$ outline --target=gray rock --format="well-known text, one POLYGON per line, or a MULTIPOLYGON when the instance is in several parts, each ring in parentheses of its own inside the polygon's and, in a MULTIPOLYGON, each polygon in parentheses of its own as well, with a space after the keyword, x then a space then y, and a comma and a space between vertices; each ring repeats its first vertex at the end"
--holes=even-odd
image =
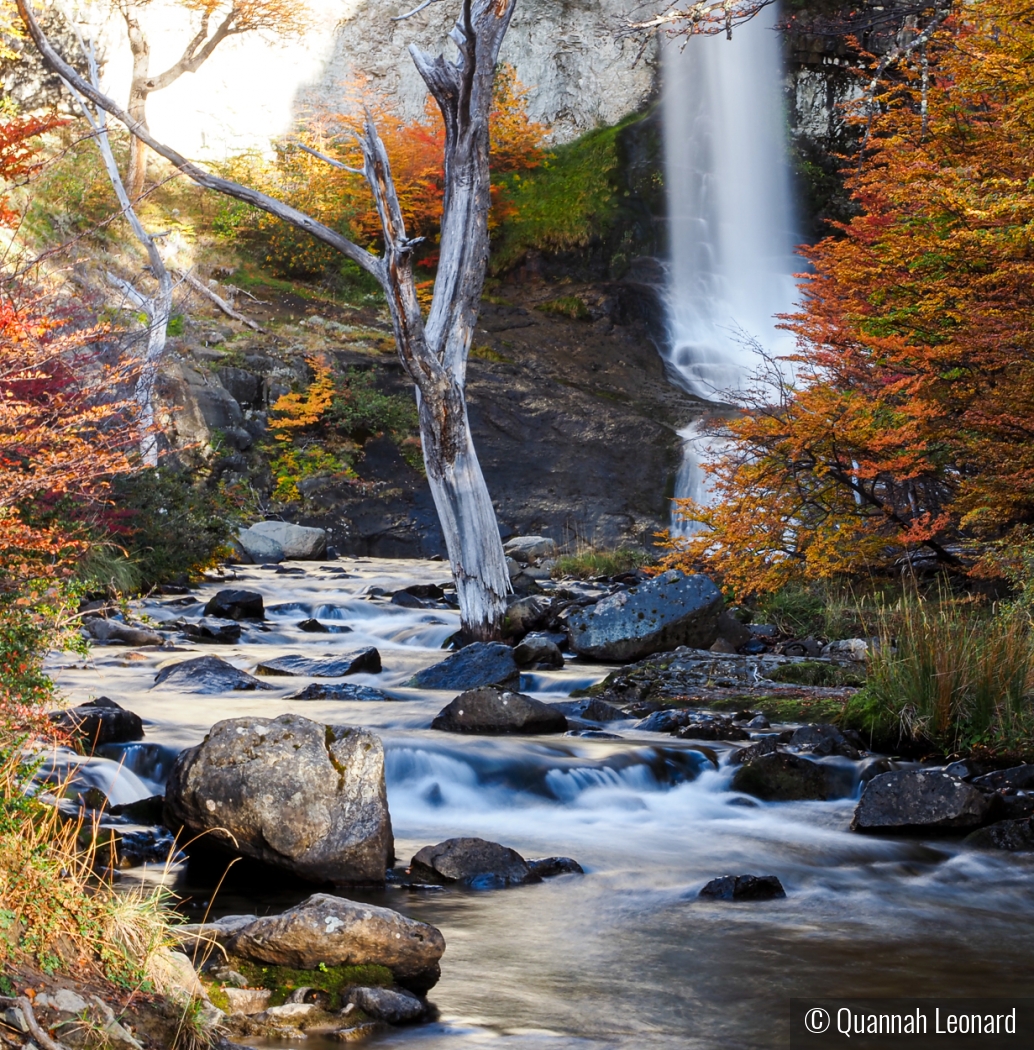
POLYGON ((144 739, 142 718, 103 695, 73 708, 48 713, 48 719, 83 744, 88 753, 92 753, 95 748, 104 744, 130 742, 144 739))
POLYGON ((399 699, 374 688, 353 683, 312 683, 297 693, 287 698, 291 700, 331 700, 361 702, 390 702, 399 699))
POLYGON ((511 647, 501 643, 475 642, 452 654, 443 661, 419 672, 406 684, 416 688, 452 690, 465 690, 491 685, 503 687, 517 687, 520 675, 511 647))
POLYGON ((232 987, 223 989, 228 1005, 228 1013, 232 1016, 252 1016, 262 1013, 267 1009, 268 1001, 272 994, 271 989, 261 989, 241 987, 232 987))
POLYGON ((185 829, 191 836, 209 831, 204 840, 243 856, 251 857, 310 880, 335 884, 382 883, 393 856, 393 839, 385 789, 383 748, 379 738, 365 730, 318 724, 300 716, 287 714, 274 719, 246 717, 217 722, 201 744, 182 752, 173 766, 166 789, 165 824, 174 830, 185 829))
POLYGON ((238 932, 257 920, 254 914, 226 916, 202 923, 177 925, 170 927, 170 936, 184 952, 192 956, 197 952, 203 955, 211 951, 213 945, 225 946, 231 943, 238 932))
POLYGON ((591 698, 558 702, 550 706, 560 711, 568 718, 579 718, 590 722, 603 723, 611 721, 628 719, 628 715, 620 709, 598 698, 591 698))
POLYGON ((110 620, 100 617, 88 618, 84 623, 85 628, 92 637, 100 641, 115 642, 135 647, 151 645, 162 645, 165 640, 163 636, 152 630, 130 626, 117 620, 110 620))
POLYGON ((541 878, 550 878, 565 874, 584 874, 584 870, 578 862, 568 857, 549 857, 538 859, 528 859, 526 862, 531 872, 541 878))
POLYGON ((837 755, 853 759, 859 759, 859 752, 851 745, 838 728, 830 724, 810 724, 797 728, 789 742, 790 748, 820 756, 837 755))
POLYGON ((773 751, 743 762, 739 765, 731 783, 731 790, 745 793, 766 801, 778 802, 808 800, 828 800, 831 796, 831 787, 826 770, 819 764, 796 754, 773 751))
POLYGON ((241 406, 255 407, 259 405, 261 401, 262 385, 260 377, 249 371, 234 367, 221 367, 217 372, 222 385, 241 406))
POLYGON ((519 536, 508 539, 504 545, 504 553, 519 563, 524 564, 543 558, 552 557, 556 551, 556 544, 551 538, 540 536, 519 536))
POLYGON ((999 770, 973 778, 970 782, 975 786, 983 790, 997 791, 1006 790, 1029 790, 1034 788, 1034 764, 1023 764, 1003 770, 999 770))
POLYGON ((496 734, 533 734, 563 732, 567 729, 567 718, 553 706, 522 694, 491 687, 482 687, 464 692, 439 712, 431 724, 432 729, 455 733, 496 734))
POLYGON ((335 678, 358 673, 380 673, 382 668, 379 651, 371 646, 363 649, 338 654, 333 657, 324 659, 312 659, 297 655, 289 655, 262 662, 255 668, 258 674, 274 676, 306 676, 324 678, 335 678))
POLYGON ((763 876, 747 875, 735 876, 727 875, 710 880, 698 893, 699 899, 733 901, 754 901, 786 898, 786 893, 778 877, 771 875, 763 876))
POLYGON ((281 913, 256 919, 237 933, 232 942, 232 953, 254 961, 313 970, 321 963, 332 966, 372 964, 386 966, 407 988, 425 982, 428 989, 438 980, 438 962, 445 950, 445 941, 438 929, 388 909, 320 893, 281 913))
POLYGON ((511 637, 520 637, 545 625, 551 605, 551 600, 545 596, 533 594, 513 601, 508 606, 504 617, 503 626, 504 634, 511 637))
POLYGON ((590 609, 574 613, 568 618, 571 646, 577 653, 603 660, 632 661, 649 654, 684 646, 707 648, 715 641, 718 620, 723 604, 720 590, 707 576, 687 575, 675 570, 670 570, 655 578, 607 597, 590 609))
POLYGON ((858 832, 897 833, 949 832, 972 829, 983 823, 990 806, 989 796, 968 783, 939 771, 899 770, 878 775, 866 783, 850 828, 858 832))
POLYGON ((85 1000, 71 989, 67 988, 59 988, 51 993, 42 993, 36 996, 33 1006, 52 1009, 60 1013, 75 1015, 81 1014, 89 1008, 85 1000))
POLYGON ((181 627, 182 633, 192 640, 222 644, 235 644, 240 640, 242 629, 240 623, 235 620, 212 617, 204 617, 197 621, 185 621, 181 627))
POLYGON ((184 691, 207 694, 234 691, 265 690, 271 688, 251 675, 214 656, 205 656, 176 663, 161 669, 155 677, 155 685, 178 688, 184 691))
POLYGON ((345 998, 369 1016, 394 1025, 404 1024, 418 1020, 426 1012, 426 1004, 412 993, 402 990, 379 987, 357 987, 349 989, 345 998))
POLYGON ((716 626, 719 639, 728 642, 732 647, 732 651, 736 651, 750 640, 752 636, 748 627, 737 619, 727 610, 723 610, 718 618, 716 626))
POLYGON ((347 625, 339 624, 326 624, 314 618, 308 618, 298 623, 296 627, 308 633, 318 633, 337 634, 352 633, 353 629, 347 625))
POLYGON ((242 537, 248 533, 263 536, 277 543, 283 551, 286 558, 290 560, 308 560, 322 557, 326 547, 326 533, 325 529, 307 527, 285 522, 273 521, 261 521, 241 533, 242 537))
POLYGON ((1034 851, 1034 829, 1030 818, 1000 821, 975 831, 965 837, 964 844, 979 849, 1018 852, 1027 852, 1034 851))
POLYGON ((533 632, 526 635, 520 643, 514 648, 514 657, 517 663, 522 666, 533 666, 544 669, 558 669, 564 667, 564 660, 563 655, 557 645, 549 638, 542 634, 533 632))
POLYGON ((862 663, 867 660, 869 652, 869 645, 865 639, 856 638, 831 641, 821 649, 821 655, 839 660, 862 663))
POLYGON ((270 537, 248 529, 239 531, 237 538, 237 543, 256 564, 275 564, 285 560, 285 554, 282 547, 270 537))
POLYGON ((264 608, 262 596, 258 591, 230 588, 221 590, 205 604, 204 615, 218 618, 236 620, 249 619, 264 620, 264 608))
POLYGON ((411 860, 410 871, 413 876, 429 882, 449 883, 456 882, 480 889, 497 888, 541 881, 540 877, 533 873, 529 865, 516 851, 493 842, 473 837, 452 838, 436 845, 423 847, 411 860))

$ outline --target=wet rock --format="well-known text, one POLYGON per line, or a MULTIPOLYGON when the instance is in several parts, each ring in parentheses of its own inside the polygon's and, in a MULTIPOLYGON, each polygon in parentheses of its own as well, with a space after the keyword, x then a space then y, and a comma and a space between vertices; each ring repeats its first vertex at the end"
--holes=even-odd
POLYGON ((312 528, 279 521, 262 521, 239 533, 239 539, 247 549, 244 537, 260 536, 271 540, 280 547, 286 560, 308 560, 321 558, 326 548, 326 531, 321 528, 312 528))
POLYGON ((564 732, 567 728, 567 719, 553 706, 522 694, 493 687, 485 687, 466 691, 441 710, 430 725, 432 729, 448 732, 493 735, 513 733, 534 734, 564 732))
POLYGON ((404 592, 418 598, 436 602, 442 601, 446 597, 445 590, 440 584, 412 584, 403 589, 404 592))
POLYGON ((73 708, 48 713, 48 719, 82 744, 88 754, 102 744, 130 742, 144 739, 143 723, 140 717, 107 697, 101 696, 73 708))
POLYGON ((384 753, 380 739, 367 731, 348 727, 321 725, 297 715, 284 714, 275 719, 244 717, 217 722, 200 745, 183 751, 172 768, 166 791, 166 826, 196 835, 206 831, 205 844, 261 861, 311 881, 336 884, 383 883, 385 871, 393 859, 393 840, 384 780, 384 753))
POLYGON ((504 617, 503 626, 504 634, 513 637, 520 637, 538 629, 547 626, 552 603, 550 599, 542 595, 534 594, 512 601, 508 606, 504 617))
POLYGON ((849 742, 838 728, 830 724, 820 724, 804 725, 795 731, 789 742, 789 747, 796 750, 820 756, 837 755, 856 760, 860 757, 857 749, 849 742))
POLYGON ((128 803, 112 806, 108 810, 108 816, 113 817, 124 818, 125 820, 142 824, 153 825, 161 824, 164 802, 164 796, 156 795, 128 803))
POLYGON ((256 667, 256 673, 271 676, 305 676, 323 678, 335 678, 360 673, 378 674, 382 669, 379 651, 372 646, 358 650, 339 654, 331 658, 321 659, 312 659, 297 655, 289 655, 262 662, 256 667))
POLYGON ((520 674, 511 648, 505 644, 476 642, 457 651, 441 662, 419 672, 406 684, 416 688, 451 690, 475 689, 483 686, 496 685, 504 688, 518 686, 520 674))
POLYGON ((746 739, 749 734, 735 725, 729 717, 685 708, 656 711, 638 723, 634 728, 644 731, 676 734, 682 738, 705 740, 729 740, 746 739))
POLYGON ((991 804, 989 796, 968 783, 939 771, 899 770, 880 775, 867 782, 857 807, 851 827, 854 831, 880 833, 919 833, 943 831, 947 832, 971 829, 983 823, 991 804))
POLYGON ((532 666, 542 669, 558 669, 564 667, 564 658, 558 646, 549 638, 543 634, 533 632, 526 635, 521 642, 514 650, 514 657, 517 663, 523 667, 532 666))
POLYGON ((423 609, 435 607, 437 603, 432 600, 422 598, 414 595, 405 590, 401 590, 394 593, 391 598, 391 604, 406 608, 412 608, 423 609))
POLYGON ((459 883, 479 889, 498 888, 540 881, 540 877, 533 873, 527 862, 515 851, 499 844, 478 838, 464 837, 450 839, 436 845, 423 847, 411 860, 410 871, 413 876, 430 882, 459 883))
POLYGON ((346 633, 351 633, 353 629, 347 625, 339 624, 326 624, 314 618, 308 618, 298 623, 297 627, 303 631, 310 633, 329 633, 333 634, 346 633))
POLYGON ((416 996, 404 990, 375 987, 358 987, 349 989, 346 996, 347 1002, 352 1003, 370 1017, 395 1025, 404 1024, 418 1020, 426 1012, 426 1004, 416 996))
POLYGON ((225 589, 219 591, 205 606, 203 615, 232 620, 252 619, 257 620, 264 620, 264 609, 262 595, 256 591, 241 589, 225 589))
POLYGON ((584 874, 584 870, 578 862, 568 857, 550 857, 538 859, 530 859, 525 862, 532 873, 542 878, 550 878, 565 874, 584 874))
POLYGON ((719 637, 709 648, 710 652, 726 654, 735 654, 738 650, 736 646, 726 639, 719 637))
POLYGON ((977 849, 1019 852, 1027 852, 1034 851, 1034 826, 1029 818, 1000 821, 975 831, 966 836, 963 843, 977 849))
POLYGON ((317 683, 312 683, 302 690, 286 699, 293 700, 330 700, 364 702, 374 702, 395 701, 399 699, 374 688, 353 683, 335 683, 331 684, 317 683))
POLYGON ((716 626, 718 638, 728 643, 734 652, 751 640, 751 634, 748 626, 742 623, 728 610, 723 610, 718 618, 716 626))
POLYGON ((742 760, 730 784, 731 790, 748 794, 766 801, 777 802, 809 800, 826 800, 832 796, 826 770, 820 765, 799 755, 774 750, 742 760))
POLYGON ((771 875, 762 876, 748 875, 735 876, 727 875, 711 880, 701 889, 698 895, 699 899, 730 901, 759 901, 786 898, 786 893, 778 877, 771 875))
POLYGON ((439 929, 386 908, 355 902, 320 892, 282 913, 256 919, 238 932, 232 940, 232 953, 254 961, 313 970, 321 963, 332 966, 372 964, 386 966, 407 989, 424 984, 427 989, 438 979, 438 962, 445 950, 445 942, 439 929))
POLYGON ((603 660, 631 661, 650 654, 683 646, 708 647, 715 641, 718 617, 723 605, 720 591, 708 577, 701 575, 687 575, 675 570, 670 570, 644 583, 618 592, 602 600, 589 610, 575 612, 568 618, 571 646, 577 653, 603 660))
POLYGON ((241 639, 242 627, 236 620, 211 617, 204 617, 198 621, 184 621, 181 628, 182 633, 192 640, 203 642, 211 642, 219 644, 235 644, 241 639))
POLYGON ((282 547, 270 537, 248 530, 243 530, 238 533, 237 540, 238 544, 254 562, 260 565, 267 564, 277 564, 285 560, 285 554, 282 547))
POLYGON ((1029 790, 1034 789, 1034 764, 1024 764, 993 772, 972 778, 971 783, 982 790, 998 791, 1005 790, 1029 790))
POLYGON ((569 718, 577 718, 591 722, 602 723, 618 720, 623 720, 629 717, 624 711, 598 698, 593 698, 565 701, 556 703, 551 706, 569 718))
POLYGON ((762 730, 770 728, 770 722, 762 713, 745 722, 744 728, 754 730, 762 730))
POLYGON ((538 536, 519 536, 508 539, 504 545, 504 553, 508 557, 523 565, 543 558, 552 557, 556 551, 556 546, 554 541, 548 537, 538 536))
POLYGON ((176 663, 161 669, 155 677, 155 684, 178 688, 184 691, 206 694, 234 691, 263 690, 271 688, 252 676, 217 657, 205 656, 176 663))
POLYGON ((165 638, 153 630, 133 627, 120 621, 94 617, 83 621, 87 632, 96 640, 106 642, 114 642, 134 647, 164 644, 165 638))

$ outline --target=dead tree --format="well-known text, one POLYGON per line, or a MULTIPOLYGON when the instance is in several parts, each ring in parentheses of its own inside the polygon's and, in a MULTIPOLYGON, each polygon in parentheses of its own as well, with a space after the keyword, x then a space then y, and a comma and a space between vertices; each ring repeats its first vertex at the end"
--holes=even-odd
POLYGON ((210 174, 154 138, 142 124, 77 74, 50 44, 33 16, 28 0, 16 0, 28 32, 49 66, 85 97, 125 125, 129 131, 198 184, 260 208, 334 248, 375 277, 385 292, 400 360, 416 387, 424 463, 445 538, 459 598, 463 629, 470 638, 499 638, 509 582, 494 510, 472 442, 464 393, 467 360, 479 307, 489 253, 489 122, 497 57, 517 0, 461 0, 461 14, 450 36, 458 51, 454 60, 410 48, 413 61, 442 112, 445 129, 445 184, 438 270, 429 315, 423 318, 412 271, 415 242, 407 237, 386 151, 369 114, 358 137, 364 160, 361 170, 373 195, 383 228, 384 253, 375 255, 293 207, 250 188, 210 174))

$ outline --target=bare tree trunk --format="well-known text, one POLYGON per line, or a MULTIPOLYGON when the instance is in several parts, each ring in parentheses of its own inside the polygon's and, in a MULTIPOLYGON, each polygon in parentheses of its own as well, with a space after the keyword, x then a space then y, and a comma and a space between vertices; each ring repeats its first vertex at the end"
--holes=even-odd
MULTIPOLYGON (((146 104, 150 89, 148 83, 150 72, 150 53, 149 42, 140 24, 136 8, 127 0, 123 0, 118 6, 125 20, 132 58, 131 82, 127 110, 132 119, 146 129, 146 104)), ((143 192, 146 176, 147 148, 144 142, 135 135, 130 135, 129 158, 126 187, 130 200, 137 200, 143 192)))

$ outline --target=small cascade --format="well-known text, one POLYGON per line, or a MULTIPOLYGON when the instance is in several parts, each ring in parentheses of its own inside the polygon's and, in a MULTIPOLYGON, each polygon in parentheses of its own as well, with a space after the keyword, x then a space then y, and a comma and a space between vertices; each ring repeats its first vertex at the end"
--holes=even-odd
MULTIPOLYGON (((794 216, 782 99, 782 60, 774 6, 734 31, 731 42, 722 35, 670 43, 664 53, 664 107, 665 153, 671 248, 669 287, 669 344, 665 355, 674 378, 690 392, 709 402, 736 405, 753 382, 762 362, 756 350, 777 356, 793 350, 793 336, 778 329, 775 315, 790 310, 795 300, 794 216)), ((684 430, 685 460, 676 485, 676 496, 707 501, 705 477, 698 464, 708 442, 696 424, 684 430)))

